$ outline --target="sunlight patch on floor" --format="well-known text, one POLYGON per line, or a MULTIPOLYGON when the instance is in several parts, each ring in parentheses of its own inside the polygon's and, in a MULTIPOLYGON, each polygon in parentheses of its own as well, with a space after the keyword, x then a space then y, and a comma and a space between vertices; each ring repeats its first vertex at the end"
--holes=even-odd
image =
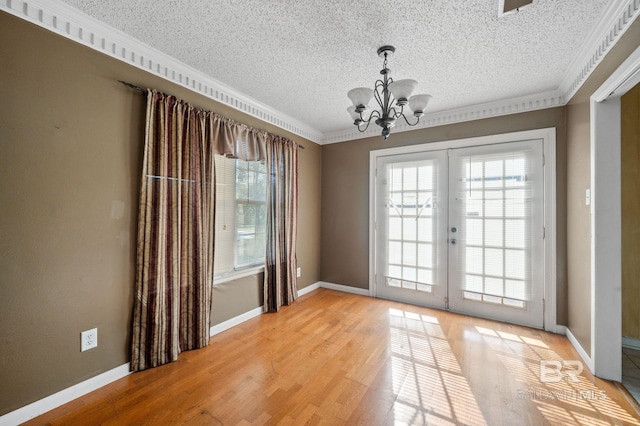
POLYGON ((538 339, 533 339, 480 327, 475 327, 506 369, 511 374, 520 382, 523 388, 518 389, 518 398, 533 401, 542 415, 550 422, 556 424, 580 424, 591 425, 610 424, 597 418, 605 415, 615 421, 627 424, 640 425, 639 421, 631 416, 592 382, 594 378, 583 375, 583 363, 579 360, 565 360, 559 355, 538 339))
POLYGON ((389 309, 389 315, 392 338, 391 338, 393 389, 397 397, 393 407, 393 416, 395 425, 421 424, 448 425, 461 424, 487 424, 445 336, 436 318, 396 309, 389 309))

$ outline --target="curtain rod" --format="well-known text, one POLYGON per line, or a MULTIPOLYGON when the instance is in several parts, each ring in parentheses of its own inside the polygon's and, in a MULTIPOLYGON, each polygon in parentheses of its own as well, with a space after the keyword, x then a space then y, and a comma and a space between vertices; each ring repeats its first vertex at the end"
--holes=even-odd
MULTIPOLYGON (((128 87, 135 90, 146 94, 148 92, 144 89, 143 89, 140 87, 131 83, 126 82, 122 80, 119 80, 117 81, 128 87)), ((304 146, 297 143, 295 144, 299 147, 297 148, 304 150, 305 148, 304 146)))
POLYGON ((128 87, 137 91, 146 93, 146 90, 145 90, 140 87, 130 83, 120 80, 118 80, 119 82, 128 87))

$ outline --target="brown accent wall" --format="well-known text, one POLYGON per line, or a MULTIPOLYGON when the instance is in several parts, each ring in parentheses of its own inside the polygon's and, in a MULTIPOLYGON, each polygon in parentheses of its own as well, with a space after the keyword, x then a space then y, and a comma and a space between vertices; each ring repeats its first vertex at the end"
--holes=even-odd
POLYGON ((621 102, 622 121, 621 126, 621 158, 622 236, 622 336, 640 339, 640 83, 622 97, 621 102))
POLYGON ((558 282, 557 286, 558 322, 563 325, 567 319, 566 304, 566 146, 565 108, 559 107, 550 109, 474 121, 413 131, 393 133, 386 142, 381 136, 323 146, 322 177, 322 226, 323 232, 321 257, 322 261, 321 277, 323 281, 359 288, 368 288, 369 236, 369 166, 370 150, 483 136, 552 127, 556 127, 557 163, 557 257, 558 282))
MULTIPOLYGON (((307 148, 300 152, 300 198, 298 260, 302 270, 299 289, 320 281, 320 215, 321 147, 311 142, 56 35, 0 11, 0 56, 2 62, 0 79, 0 283, 0 415, 16 409, 128 362, 134 271, 137 206, 144 127, 145 97, 117 82, 122 80, 174 94, 201 108, 213 110, 238 121, 291 138, 307 148), (80 353, 80 332, 97 326, 99 347, 80 353)), ((261 306, 261 274, 215 287, 212 325, 261 306)))
POLYGON ((568 310, 569 316, 567 325, 584 350, 589 354, 591 349, 591 274, 590 248, 591 240, 590 217, 590 207, 585 204, 585 190, 590 187, 590 97, 640 44, 640 20, 636 20, 573 97, 567 106, 567 213, 568 279, 568 310))

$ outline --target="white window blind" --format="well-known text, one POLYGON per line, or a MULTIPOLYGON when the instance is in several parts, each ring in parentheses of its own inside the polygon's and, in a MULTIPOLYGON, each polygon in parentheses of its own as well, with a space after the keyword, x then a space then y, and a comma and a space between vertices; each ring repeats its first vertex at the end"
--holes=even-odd
POLYGON ((265 259, 266 241, 266 195, 267 187, 266 168, 264 164, 259 162, 249 162, 236 160, 236 198, 235 202, 236 212, 236 268, 251 266, 264 263, 265 259))
POLYGON ((266 166, 260 162, 249 162, 221 156, 216 156, 216 213, 215 258, 214 262, 215 274, 219 276, 227 274, 247 268, 264 264, 265 255, 266 211, 266 166))
POLYGON ((518 151, 504 154, 499 153, 476 156, 459 156, 453 166, 457 174, 454 207, 450 213, 450 223, 461 227, 463 231, 458 237, 459 268, 465 271, 458 276, 462 281, 459 287, 466 299, 524 308, 526 301, 531 299, 532 278, 531 261, 532 178, 531 161, 532 151, 518 151))
POLYGON ((383 256, 386 264, 384 269, 385 285, 392 287, 404 288, 431 293, 433 285, 437 282, 436 273, 436 256, 437 252, 435 227, 437 222, 435 206, 437 186, 437 160, 425 160, 417 162, 390 163, 385 169, 386 182, 382 195, 384 202, 381 219, 384 225, 379 228, 380 236, 385 243, 383 256))

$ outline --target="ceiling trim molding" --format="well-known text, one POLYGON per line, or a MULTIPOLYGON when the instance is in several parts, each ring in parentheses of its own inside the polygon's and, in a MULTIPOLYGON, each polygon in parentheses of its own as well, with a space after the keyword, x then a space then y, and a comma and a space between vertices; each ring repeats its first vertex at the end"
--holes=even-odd
POLYGON ((249 115, 317 143, 321 142, 322 133, 304 123, 242 93, 219 81, 144 43, 57 0, 0 0, 0 9, 95 50, 179 85, 249 115))
MULTIPOLYGON (((409 126, 403 122, 392 129, 392 133, 396 133, 464 122, 521 113, 556 107, 564 105, 564 97, 560 91, 555 91, 486 103, 426 114, 424 118, 415 126, 409 126)), ((370 137, 381 136, 381 129, 377 126, 371 126, 364 132, 359 132, 354 125, 353 128, 334 132, 326 133, 322 141, 323 145, 370 137)))
POLYGON ((564 95, 567 104, 601 61, 627 30, 638 16, 640 9, 640 0, 614 0, 609 6, 598 24, 583 44, 569 67, 564 79, 558 88, 564 95))
MULTIPOLYGON (((0 9, 109 56, 122 61, 268 123, 320 144, 333 143, 379 135, 379 130, 375 125, 362 134, 354 127, 337 131, 324 133, 300 121, 244 94, 223 83, 132 37, 97 20, 58 0, 0 0, 0 9)), ((531 111, 565 105, 579 89, 596 67, 640 14, 640 0, 613 0, 596 28, 587 39, 572 62, 559 88, 554 91, 427 114, 427 119, 416 126, 399 125, 394 128, 394 133, 531 111)))

